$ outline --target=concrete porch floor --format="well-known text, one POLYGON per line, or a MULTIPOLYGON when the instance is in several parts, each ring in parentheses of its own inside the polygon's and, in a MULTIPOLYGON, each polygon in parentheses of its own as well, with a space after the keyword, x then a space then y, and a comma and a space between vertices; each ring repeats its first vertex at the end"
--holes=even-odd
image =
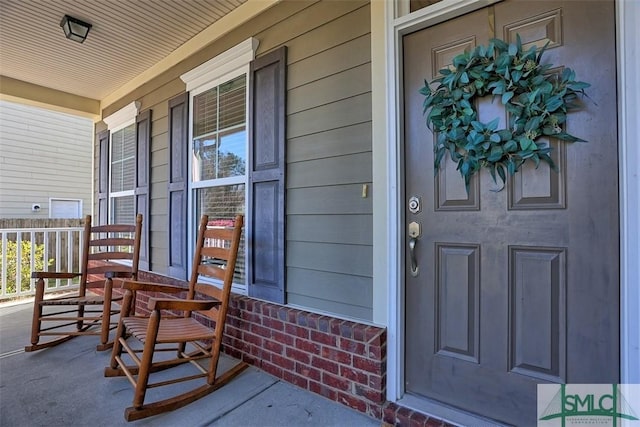
MULTIPOLYGON (((0 427, 40 426, 91 427, 110 426, 240 426, 244 427, 293 426, 352 426, 357 427, 380 426, 381 422, 337 403, 284 382, 254 367, 249 368, 221 389, 187 406, 172 412, 129 423, 124 420, 124 410, 132 404, 133 390, 126 378, 104 378, 103 371, 109 361, 110 351, 96 352, 97 337, 90 336, 78 337, 55 347, 27 354, 22 350, 29 342, 31 324, 32 302, 0 306, 0 427)), ((225 356, 221 361, 223 369, 233 366, 234 360, 225 356)))

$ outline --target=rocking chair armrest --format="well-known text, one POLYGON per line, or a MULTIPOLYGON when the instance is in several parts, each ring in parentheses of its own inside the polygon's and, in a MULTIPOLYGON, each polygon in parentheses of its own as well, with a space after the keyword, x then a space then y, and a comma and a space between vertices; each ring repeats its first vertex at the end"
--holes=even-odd
POLYGON ((150 298, 148 305, 149 310, 172 310, 195 311, 204 311, 215 307, 221 305, 221 301, 215 300, 201 300, 179 299, 170 299, 150 298))
POLYGON ((162 292, 167 293, 173 293, 186 292, 189 290, 187 288, 171 285, 154 283, 152 282, 145 282, 130 280, 122 280, 122 288, 132 291, 162 292))
POLYGON ((71 279, 77 277, 81 275, 81 273, 67 272, 31 272, 31 278, 36 279, 71 279))

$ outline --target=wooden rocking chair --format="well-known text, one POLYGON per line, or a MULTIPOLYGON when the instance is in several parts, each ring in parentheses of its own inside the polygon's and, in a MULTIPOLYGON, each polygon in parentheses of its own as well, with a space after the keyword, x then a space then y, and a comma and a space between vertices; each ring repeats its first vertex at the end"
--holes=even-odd
MULTIPOLYGON (((182 407, 220 388, 249 366, 242 361, 222 375, 216 376, 221 346, 243 221, 243 215, 236 216, 234 228, 207 228, 208 219, 206 215, 201 218, 188 289, 181 287, 125 280, 123 286, 126 291, 109 367, 105 368, 105 377, 126 375, 135 389, 132 406, 125 410, 125 420, 131 421, 155 415, 182 407), (197 380, 204 378, 204 384, 199 383, 184 393, 181 388, 172 397, 145 404, 145 397, 148 388, 173 385, 180 382, 197 380), (149 298, 148 307, 151 312, 150 317, 135 316, 135 303, 136 293, 144 291, 170 293, 187 292, 187 299, 174 299, 149 298), (189 362, 198 370, 194 375, 179 376, 175 369, 166 374, 173 374, 171 379, 150 383, 150 374, 189 362), (197 282, 206 277, 222 280, 222 288, 197 282), (209 327, 194 318, 196 312, 201 318, 215 323, 214 327, 209 327), (174 351, 175 358, 167 359, 174 351), (184 312, 182 316, 175 315, 180 311, 184 312), (124 358, 132 364, 126 365, 124 358), (196 350, 190 351, 192 345, 196 350), (203 365, 197 362, 204 360, 203 365)), ((183 369, 179 369, 180 375, 184 374, 183 369)))
POLYGON ((32 322, 31 345, 25 347, 25 351, 30 352, 57 345, 80 335, 100 335, 100 342, 96 349, 102 351, 111 348, 113 343, 108 342, 110 330, 115 329, 117 322, 111 322, 111 316, 120 312, 120 307, 112 308, 112 302, 122 300, 122 295, 113 295, 113 278, 137 278, 142 220, 142 215, 138 214, 135 225, 116 224, 97 226, 91 226, 91 215, 86 215, 85 220, 80 267, 81 272, 32 272, 31 277, 37 279, 32 322), (48 280, 65 279, 69 280, 80 277, 78 290, 71 295, 49 298, 45 298, 45 285, 48 280), (100 288, 102 295, 86 292, 93 288, 100 288), (41 337, 57 337, 41 342, 41 337))

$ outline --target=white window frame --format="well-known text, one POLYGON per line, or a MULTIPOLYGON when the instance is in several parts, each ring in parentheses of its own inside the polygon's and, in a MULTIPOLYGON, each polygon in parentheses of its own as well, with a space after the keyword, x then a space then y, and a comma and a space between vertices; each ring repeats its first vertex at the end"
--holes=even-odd
MULTIPOLYGON (((244 67, 226 75, 216 79, 207 84, 200 87, 189 94, 189 141, 190 145, 189 150, 189 172, 193 171, 193 125, 193 101, 195 97, 207 91, 223 84, 244 74, 248 78, 248 63, 246 69, 244 67)), ((190 194, 192 194, 191 190, 202 188, 208 188, 214 186, 220 186, 247 183, 247 174, 245 171, 245 175, 194 181, 193 173, 190 174, 189 185, 190 194)), ((246 82, 247 88, 245 95, 245 117, 247 117, 248 111, 248 80, 246 82)), ((248 152, 248 135, 245 139, 245 152, 248 152)))
POLYGON ((112 199, 127 196, 134 196, 135 189, 127 190, 125 191, 113 192, 111 188, 112 178, 111 180, 112 168, 112 149, 113 145, 112 140, 114 133, 115 133, 127 127, 135 124, 136 117, 139 111, 140 106, 140 102, 134 101, 126 106, 107 117, 103 119, 109 130, 109 144, 108 175, 108 221, 112 222, 112 199))
MULTIPOLYGON (((192 259, 196 236, 195 227, 199 224, 199 219, 195 218, 196 202, 194 195, 197 189, 211 187, 213 183, 217 186, 244 184, 245 188, 245 211, 248 192, 248 171, 242 176, 238 176, 207 180, 195 181, 192 173, 193 169, 193 98, 198 95, 244 74, 246 78, 246 96, 245 100, 247 124, 245 144, 245 153, 249 154, 248 136, 249 80, 249 65, 254 58, 259 43, 257 39, 252 37, 224 52, 181 76, 182 81, 186 84, 186 89, 189 93, 189 122, 188 139, 189 143, 188 160, 189 179, 188 184, 188 210, 187 214, 188 242, 188 259, 192 259)), ((249 272, 245 271, 245 283, 233 283, 233 291, 246 296, 249 290, 246 281, 249 272)), ((245 269, 248 266, 245 250, 245 269)), ((219 284, 219 281, 212 280, 211 284, 219 284)), ((187 274, 191 274, 191 264, 187 274)))
POLYGON ((79 219, 83 218, 83 199, 72 198, 50 197, 49 200, 49 218, 55 218, 51 215, 53 215, 54 206, 56 202, 76 202, 78 209, 78 215, 73 218, 79 219))

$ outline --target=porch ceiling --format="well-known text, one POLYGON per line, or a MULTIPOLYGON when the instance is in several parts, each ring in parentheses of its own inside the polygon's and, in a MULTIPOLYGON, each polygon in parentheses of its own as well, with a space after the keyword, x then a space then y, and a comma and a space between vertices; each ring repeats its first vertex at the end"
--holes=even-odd
POLYGON ((53 90, 52 94, 70 95, 100 101, 134 78, 159 62, 195 36, 243 4, 248 0, 139 0, 133 1, 111 0, 0 0, 0 93, 14 96, 25 88, 42 87, 53 90), (66 39, 59 24, 65 13, 92 24, 87 40, 82 44, 66 39), (18 88, 12 91, 6 90, 10 85, 18 88))

